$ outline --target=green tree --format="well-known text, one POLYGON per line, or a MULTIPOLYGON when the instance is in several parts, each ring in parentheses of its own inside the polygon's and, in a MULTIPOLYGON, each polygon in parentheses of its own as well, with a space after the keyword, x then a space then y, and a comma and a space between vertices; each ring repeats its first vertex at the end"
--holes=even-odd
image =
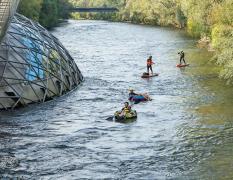
POLYGON ((58 17, 61 19, 68 19, 70 16, 70 10, 72 7, 71 2, 70 4, 68 0, 58 0, 57 4, 58 10, 58 17))
POLYGON ((18 12, 33 20, 38 21, 44 26, 48 28, 50 28, 56 26, 60 19, 64 19, 69 18, 70 13, 69 10, 71 7, 71 5, 68 0, 21 0, 21 1, 19 5, 18 12))
POLYGON ((39 20, 40 14, 41 9, 43 0, 21 0, 19 5, 18 12, 24 15, 29 18, 34 20, 37 21, 39 20))
POLYGON ((58 10, 58 0, 44 0, 42 6, 40 14, 39 22, 44 26, 47 28, 50 28, 55 26, 58 22, 58 13, 59 15, 58 10))

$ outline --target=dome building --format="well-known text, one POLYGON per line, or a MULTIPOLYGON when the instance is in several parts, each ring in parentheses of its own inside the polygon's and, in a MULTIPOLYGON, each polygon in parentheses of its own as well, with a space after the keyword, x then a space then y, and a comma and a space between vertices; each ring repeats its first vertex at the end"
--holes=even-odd
POLYGON ((18 0, 2 0, 0 3, 6 2, 6 14, 0 14, 2 20, 0 26, 1 41, 0 50, 0 109, 6 109, 20 107, 33 103, 40 102, 44 102, 53 98, 53 97, 60 96, 74 89, 83 81, 83 77, 74 60, 69 53, 59 41, 59 40, 39 24, 19 14, 14 14, 18 4, 18 0))

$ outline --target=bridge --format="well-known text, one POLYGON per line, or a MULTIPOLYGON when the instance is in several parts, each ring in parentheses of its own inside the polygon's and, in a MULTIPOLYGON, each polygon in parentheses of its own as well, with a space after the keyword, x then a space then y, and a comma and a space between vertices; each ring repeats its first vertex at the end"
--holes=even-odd
POLYGON ((103 7, 89 8, 77 7, 73 7, 75 8, 71 8, 70 11, 75 12, 81 12, 79 13, 84 12, 109 12, 107 13, 116 12, 120 11, 116 8, 112 7, 103 7))

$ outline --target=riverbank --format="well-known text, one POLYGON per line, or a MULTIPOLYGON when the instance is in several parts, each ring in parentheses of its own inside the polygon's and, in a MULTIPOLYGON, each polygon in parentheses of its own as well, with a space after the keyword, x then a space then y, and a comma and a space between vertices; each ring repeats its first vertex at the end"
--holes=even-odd
POLYGON ((196 40, 196 43, 197 47, 204 49, 206 49, 211 52, 215 52, 216 50, 213 45, 212 42, 211 38, 209 36, 205 36, 198 38, 199 37, 194 37, 190 35, 185 27, 182 27, 176 24, 163 26, 156 24, 148 22, 140 22, 128 20, 121 20, 121 18, 119 17, 117 17, 117 15, 113 13, 106 16, 102 15, 98 13, 91 14, 89 13, 84 13, 80 14, 76 13, 72 13, 71 16, 72 19, 77 20, 102 20, 112 22, 131 23, 129 24, 149 25, 155 27, 166 27, 168 28, 182 30, 186 32, 187 34, 187 36, 191 37, 196 40), (114 19, 113 17, 114 15, 114 19))

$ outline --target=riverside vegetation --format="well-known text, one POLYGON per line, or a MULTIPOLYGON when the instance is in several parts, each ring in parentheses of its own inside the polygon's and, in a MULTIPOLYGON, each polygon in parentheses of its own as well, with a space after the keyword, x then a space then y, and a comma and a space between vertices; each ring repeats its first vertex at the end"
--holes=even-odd
POLYGON ((233 0, 158 0, 87 0, 69 0, 74 6, 89 7, 116 7, 120 9, 119 13, 85 13, 79 14, 75 12, 72 16, 76 19, 82 18, 93 19, 97 19, 119 21, 128 21, 134 23, 140 23, 152 25, 167 26, 173 26, 179 28, 184 28, 190 36, 201 39, 209 45, 214 51, 214 59, 217 64, 221 66, 220 77, 224 79, 229 83, 233 83, 233 0))
POLYGON ((21 0, 19 5, 18 12, 33 20, 38 21, 40 24, 49 29, 57 25, 60 21, 60 20, 69 18, 69 11, 70 3, 66 0, 21 0))

